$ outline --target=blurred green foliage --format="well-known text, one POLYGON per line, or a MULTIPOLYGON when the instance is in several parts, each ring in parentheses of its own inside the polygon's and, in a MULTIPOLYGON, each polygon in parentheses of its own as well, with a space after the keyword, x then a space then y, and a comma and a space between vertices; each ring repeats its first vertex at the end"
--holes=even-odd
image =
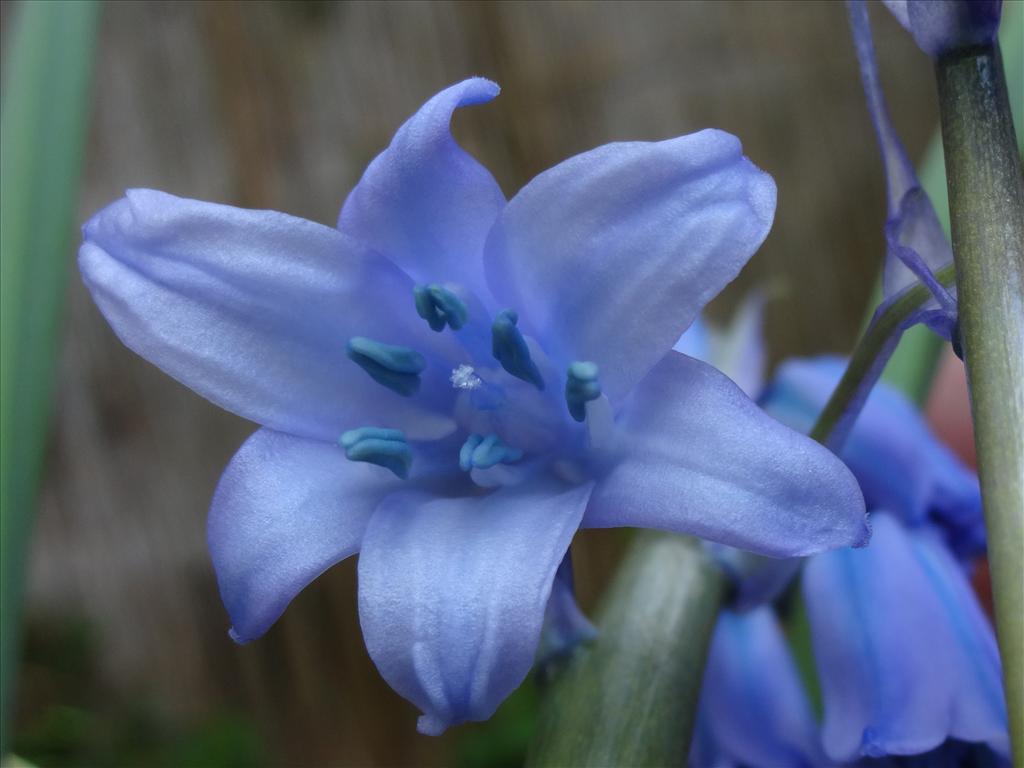
POLYGON ((45 451, 68 265, 74 261, 71 241, 86 128, 98 6, 92 2, 43 2, 35 0, 17 6, 4 68, 5 77, 0 116, 0 756, 6 752, 17 654, 24 570, 45 451))
POLYGON ((260 768, 265 765, 263 745, 254 725, 237 713, 215 709, 198 722, 182 723, 143 692, 129 697, 109 690, 98 668, 97 633, 84 621, 62 619, 58 622, 30 622, 25 629, 22 675, 24 693, 13 745, 15 754, 33 764, 55 768, 146 766, 150 768, 260 768))

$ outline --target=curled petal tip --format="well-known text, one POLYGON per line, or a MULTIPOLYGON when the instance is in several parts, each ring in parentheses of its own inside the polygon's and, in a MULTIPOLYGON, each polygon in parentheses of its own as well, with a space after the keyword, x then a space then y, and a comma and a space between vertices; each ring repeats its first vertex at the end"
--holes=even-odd
POLYGON ((228 635, 232 641, 234 641, 236 644, 243 645, 249 642, 249 639, 245 638, 237 632, 235 628, 231 627, 228 631, 228 635))

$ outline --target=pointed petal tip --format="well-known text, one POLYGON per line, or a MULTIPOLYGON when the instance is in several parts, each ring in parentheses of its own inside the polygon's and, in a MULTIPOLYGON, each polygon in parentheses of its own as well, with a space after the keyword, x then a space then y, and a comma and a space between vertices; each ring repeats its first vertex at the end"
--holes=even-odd
POLYGON ((417 731, 421 734, 428 736, 439 736, 443 734, 451 724, 434 715, 424 714, 418 718, 417 725, 417 731))

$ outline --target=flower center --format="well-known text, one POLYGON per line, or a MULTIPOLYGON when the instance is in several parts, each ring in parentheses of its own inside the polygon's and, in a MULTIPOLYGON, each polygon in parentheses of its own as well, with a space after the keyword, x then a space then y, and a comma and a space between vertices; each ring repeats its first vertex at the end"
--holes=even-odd
MULTIPOLYGON (((476 331, 466 325, 470 319, 466 302, 453 290, 436 283, 414 287, 416 310, 434 332, 462 331, 462 340, 479 370, 469 363, 458 363, 447 378, 458 393, 453 416, 469 436, 460 449, 459 464, 464 471, 492 469, 500 464, 517 464, 526 454, 538 456, 576 452, 570 445, 577 443, 558 413, 557 397, 545 392, 545 378, 557 375, 541 351, 537 361, 532 358, 530 345, 518 327, 518 314, 509 308, 498 313, 491 324, 491 354, 504 373, 476 358, 487 353, 471 340, 478 337, 482 318, 476 318, 476 331)), ((427 359, 414 350, 357 336, 348 340, 347 356, 381 385, 407 398, 419 394, 421 373, 426 369, 427 359)), ((345 433, 339 441, 350 460, 370 462, 389 469, 399 477, 408 477, 413 452, 402 431, 367 427, 345 433)), ((600 425, 591 423, 587 405, 602 398, 596 363, 576 360, 565 372, 564 405, 575 422, 588 422, 587 435, 600 425)))

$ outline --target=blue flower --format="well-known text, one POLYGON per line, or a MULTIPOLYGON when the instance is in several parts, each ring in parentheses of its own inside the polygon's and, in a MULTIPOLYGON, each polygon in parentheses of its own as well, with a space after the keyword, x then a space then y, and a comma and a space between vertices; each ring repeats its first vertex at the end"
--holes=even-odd
POLYGON ((826 763, 819 739, 819 729, 787 642, 771 607, 761 607, 743 614, 727 610, 721 612, 713 635, 703 680, 701 698, 689 762, 692 768, 812 768, 826 763))
POLYGON ((485 79, 469 79, 437 94, 403 125, 345 202, 336 230, 274 212, 248 211, 135 189, 87 222, 79 259, 84 280, 113 329, 129 347, 213 402, 262 425, 231 460, 214 494, 208 528, 210 550, 235 640, 246 642, 263 634, 302 588, 331 565, 358 552, 359 614, 368 651, 389 685, 424 711, 418 728, 433 735, 460 721, 486 719, 525 676, 534 658, 547 606, 572 538, 579 527, 643 526, 690 533, 777 556, 801 555, 862 542, 867 534, 862 497, 850 472, 828 451, 768 417, 719 371, 670 349, 704 304, 737 274, 768 233, 775 207, 775 183, 744 156, 737 138, 714 129, 662 142, 610 144, 572 158, 533 179, 508 203, 490 174, 454 142, 448 126, 455 109, 493 99, 499 88, 485 79))
POLYGON ((1009 745, 998 652, 993 631, 959 565, 929 526, 910 530, 893 517, 880 512, 872 515, 874 534, 870 546, 860 550, 841 550, 812 557, 804 568, 803 591, 811 624, 815 658, 825 705, 823 744, 829 757, 836 760, 926 753, 950 739, 985 743, 999 755, 1008 755, 1009 745))
POLYGON ((938 58, 956 49, 991 44, 997 35, 1003 0, 883 0, 883 2, 906 30, 911 33, 919 47, 932 58, 938 58))
MULTIPOLYGON (((861 484, 875 530, 870 546, 861 550, 843 549, 800 560, 781 561, 747 557, 728 548, 712 546, 728 573, 736 579, 737 610, 780 594, 790 578, 800 572, 825 712, 822 745, 829 761, 879 767, 911 755, 929 765, 1003 765, 1009 750, 998 653, 992 629, 967 581, 963 563, 984 549, 984 528, 978 479, 938 442, 914 407, 896 391, 879 383, 868 398, 840 453, 861 484)), ((816 765, 807 748, 806 706, 785 645, 771 640, 771 609, 763 607, 732 617, 716 629, 703 688, 692 766, 753 766, 816 765), (740 641, 755 630, 762 636, 756 649, 740 641), (734 732, 728 719, 739 717, 746 725, 734 732), (773 718, 791 712, 783 728, 773 718)), ((838 357, 785 361, 760 399, 767 411, 797 429, 808 429, 846 367, 838 357)), ((744 346, 757 347, 756 334, 744 346)))
MULTIPOLYGON (((919 281, 925 284, 933 294, 934 300, 912 315, 908 323, 924 322, 947 340, 952 338, 957 316, 955 294, 937 281, 934 273, 953 262, 952 250, 930 200, 924 191, 888 114, 878 72, 867 9, 864 0, 848 0, 848 8, 864 91, 880 148, 885 172, 888 204, 888 213, 885 229, 887 248, 882 287, 885 300, 881 310, 904 291, 919 281)), ((915 8, 920 3, 910 2, 915 8)))

